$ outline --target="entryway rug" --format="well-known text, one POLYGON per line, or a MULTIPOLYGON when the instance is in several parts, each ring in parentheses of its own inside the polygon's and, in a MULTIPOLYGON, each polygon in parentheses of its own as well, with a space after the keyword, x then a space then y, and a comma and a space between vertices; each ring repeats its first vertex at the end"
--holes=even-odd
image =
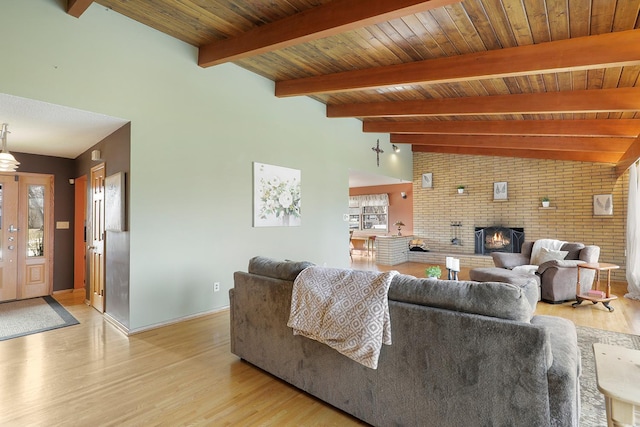
POLYGON ((580 379, 581 389, 581 408, 580 427, 598 427, 607 425, 604 397, 597 388, 597 383, 595 369, 595 363, 592 344, 597 342, 640 350, 640 336, 607 331, 598 329, 576 326, 579 347, 581 351, 582 365, 582 375, 580 379))
POLYGON ((73 325, 80 323, 53 298, 49 296, 30 299, 0 303, 0 341, 6 340, 32 334, 73 325))

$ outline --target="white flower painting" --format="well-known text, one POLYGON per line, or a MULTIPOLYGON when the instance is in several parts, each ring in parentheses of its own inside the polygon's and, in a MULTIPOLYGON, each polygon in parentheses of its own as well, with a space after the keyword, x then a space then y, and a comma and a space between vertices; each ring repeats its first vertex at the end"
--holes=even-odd
POLYGON ((300 170, 254 162, 254 227, 285 226, 301 226, 301 174, 300 170))

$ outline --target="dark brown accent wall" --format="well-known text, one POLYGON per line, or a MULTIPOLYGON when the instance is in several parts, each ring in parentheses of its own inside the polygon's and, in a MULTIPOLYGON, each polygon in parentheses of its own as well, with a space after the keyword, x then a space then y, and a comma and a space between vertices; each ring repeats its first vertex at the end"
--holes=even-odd
MULTIPOLYGON (((105 241, 106 278, 105 283, 105 312, 127 329, 130 323, 129 302, 129 267, 130 253, 128 225, 129 221, 130 191, 130 135, 131 127, 130 123, 117 130, 100 142, 89 149, 77 158, 75 162, 75 178, 85 175, 90 179, 90 169, 104 161, 106 177, 118 172, 125 172, 125 223, 123 232, 108 231, 105 241), (91 161, 91 154, 92 150, 99 150, 101 154, 101 161, 91 161)), ((91 200, 90 194, 87 194, 87 201, 91 200)), ((90 181, 86 191, 90 192, 90 181)), ((87 210, 87 218, 91 217, 87 210)), ((87 285, 87 299, 89 290, 87 285)))
POLYGON ((69 184, 69 179, 74 178, 74 159, 11 152, 21 164, 18 168, 18 172, 27 173, 50 174, 54 175, 54 224, 59 221, 68 221, 70 225, 69 229, 54 229, 54 235, 53 291, 68 289, 73 289, 73 252, 74 192, 73 185, 69 184))
MULTIPOLYGON (((54 175, 54 223, 60 221, 69 221, 70 229, 54 230, 54 268, 53 291, 73 289, 74 285, 73 277, 74 271, 73 259, 74 201, 74 187, 68 181, 84 175, 90 176, 90 168, 99 163, 91 160, 91 152, 96 149, 101 151, 102 159, 106 166, 106 176, 119 172, 125 172, 125 232, 108 232, 105 246, 106 272, 106 312, 125 327, 129 327, 129 237, 128 226, 129 222, 130 144, 130 123, 114 132, 75 159, 70 159, 13 152, 20 164, 18 172, 49 174, 54 175)), ((87 300, 89 290, 87 285, 87 300)))

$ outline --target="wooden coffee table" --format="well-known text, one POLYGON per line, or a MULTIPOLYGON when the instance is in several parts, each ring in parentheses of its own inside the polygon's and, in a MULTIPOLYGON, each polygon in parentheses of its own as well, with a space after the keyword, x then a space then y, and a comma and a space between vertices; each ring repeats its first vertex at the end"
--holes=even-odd
POLYGON ((605 396, 605 400, 608 426, 636 426, 635 409, 640 406, 640 351, 601 343, 594 343, 593 347, 596 369, 597 385, 600 392, 605 396))
POLYGON ((610 293, 611 286, 610 281, 611 270, 621 268, 617 265, 608 263, 585 263, 583 264, 578 264, 577 269, 576 300, 572 305, 574 308, 580 305, 583 301, 590 301, 594 304, 601 302, 611 313, 615 309, 609 305, 610 301, 617 299, 617 296, 610 293), (595 290, 600 290, 600 271, 607 271, 607 281, 606 290, 603 296, 590 295, 586 293, 581 293, 580 274, 580 269, 584 268, 596 271, 596 285, 595 290))

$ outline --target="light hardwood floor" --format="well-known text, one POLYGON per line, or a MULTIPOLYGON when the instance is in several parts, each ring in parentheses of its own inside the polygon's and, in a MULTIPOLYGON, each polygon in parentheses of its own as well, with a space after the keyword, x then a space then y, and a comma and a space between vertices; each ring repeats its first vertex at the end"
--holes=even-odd
POLYGON ((228 310, 127 337, 120 332, 95 310, 84 304, 84 292, 55 294, 56 298, 80 321, 79 325, 0 342, 0 426, 251 426, 355 426, 364 424, 250 365, 239 360, 229 349, 229 319, 228 310))
MULTIPOLYGON (((210 315, 127 337, 110 324, 98 312, 84 304, 84 292, 58 294, 54 296, 82 323, 70 327, 0 342, 0 426, 172 426, 183 425, 216 426, 354 426, 364 424, 240 360, 229 352, 229 316, 226 310, 210 315)), ((537 313, 563 316, 581 325, 636 334, 640 334, 640 302, 621 298, 612 303, 616 310, 611 314, 601 306, 588 304, 574 309, 569 304, 555 305, 538 303, 537 313)), ((409 263, 389 268, 376 266, 369 258, 355 255, 353 267, 383 270, 392 269, 422 277, 425 264, 409 263)), ((616 283, 615 292, 622 296, 625 287, 616 283)), ((469 272, 462 271, 461 280, 469 272)))

